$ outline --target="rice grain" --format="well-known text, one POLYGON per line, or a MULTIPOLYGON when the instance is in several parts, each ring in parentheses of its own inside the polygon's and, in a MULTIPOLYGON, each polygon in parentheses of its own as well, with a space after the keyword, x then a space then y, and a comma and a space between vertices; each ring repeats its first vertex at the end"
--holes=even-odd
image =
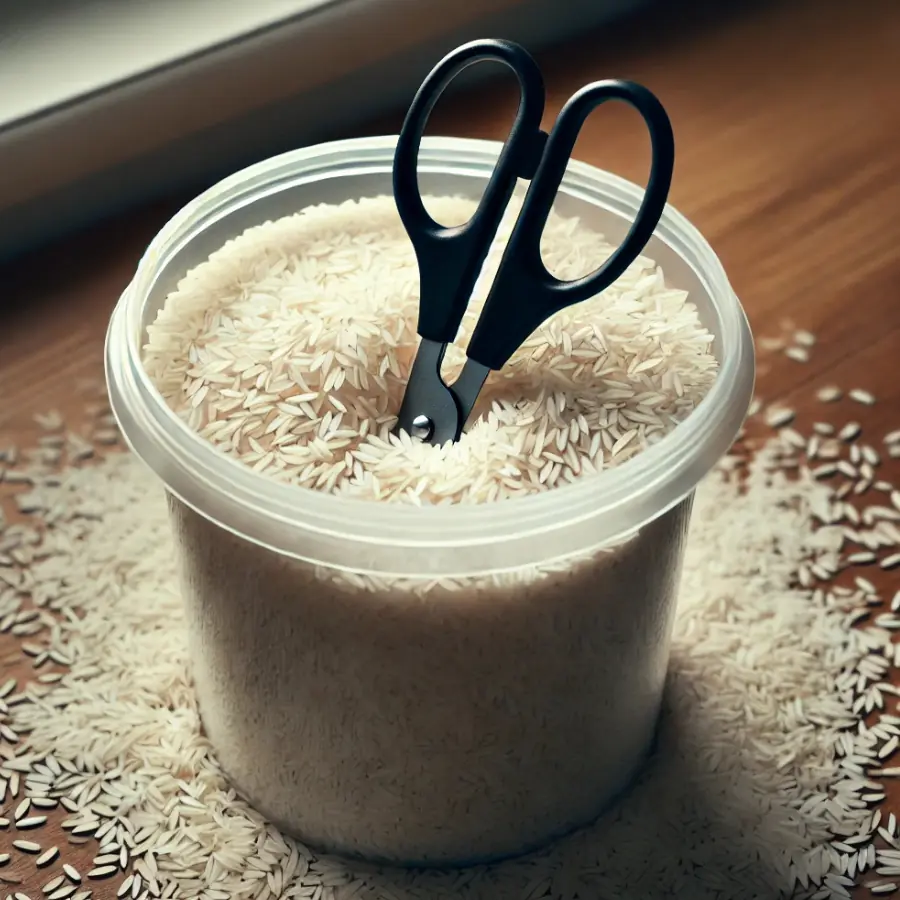
POLYGON ((39 854, 42 850, 41 845, 35 842, 21 839, 17 839, 12 842, 12 846, 25 853, 34 854, 39 854))
POLYGON ((36 866, 41 867, 45 867, 54 861, 59 854, 58 847, 53 846, 40 855, 35 862, 36 866))
POLYGON ((809 353, 806 348, 798 346, 790 346, 785 351, 785 356, 797 362, 806 363, 809 359, 809 353))
POLYGON ((766 424, 773 428, 780 428, 787 425, 794 419, 795 415, 794 410, 784 407, 769 407, 766 412, 766 424))

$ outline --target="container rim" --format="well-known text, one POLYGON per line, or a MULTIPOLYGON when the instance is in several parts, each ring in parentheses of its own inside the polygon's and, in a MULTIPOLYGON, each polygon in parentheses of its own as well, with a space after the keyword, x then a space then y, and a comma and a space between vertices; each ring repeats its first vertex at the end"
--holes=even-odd
MULTIPOLYGON (((711 390, 689 417, 653 446, 623 464, 547 492, 490 504, 418 507, 345 498, 275 481, 222 454, 171 411, 141 366, 144 304, 153 284, 174 254, 223 216, 289 186, 336 176, 390 171, 397 135, 330 142, 285 153, 241 170, 200 194, 172 217, 150 243, 112 315, 104 353, 111 405, 128 444, 183 502, 222 527, 273 550, 314 563, 343 568, 349 543, 361 553, 358 571, 369 568, 368 558, 391 547, 397 560, 412 554, 401 566, 404 572, 424 575, 439 572, 440 564, 426 556, 466 547, 472 552, 472 572, 505 569, 522 556, 509 548, 524 541, 538 548, 551 537, 568 535, 567 545, 573 553, 619 540, 685 498, 733 442, 746 414, 754 381, 753 346, 746 317, 712 248, 684 216, 668 204, 655 234, 692 268, 710 295, 718 320, 719 372, 711 390), (337 540, 346 545, 338 555, 326 549, 337 540)), ((582 162, 571 161, 559 192, 631 219, 639 206, 644 191, 632 183, 582 162)), ((477 139, 427 137, 422 140, 419 170, 488 176, 503 144, 477 139)))

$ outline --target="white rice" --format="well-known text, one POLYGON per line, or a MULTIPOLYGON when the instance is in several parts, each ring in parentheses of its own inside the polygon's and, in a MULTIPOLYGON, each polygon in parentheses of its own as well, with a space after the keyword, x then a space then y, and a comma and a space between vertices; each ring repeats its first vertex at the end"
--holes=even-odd
MULTIPOLYGON (((457 577, 451 560, 441 578, 383 577, 354 558, 334 569, 291 561, 223 531, 173 499, 170 508, 182 560, 197 689, 208 734, 227 773, 270 819, 320 846, 373 858, 435 863, 491 858, 522 851, 589 820, 628 782, 651 740, 663 688, 678 569, 691 498, 636 533, 563 560, 528 559, 512 571, 457 577)), ((436 448, 391 434, 415 350, 419 276, 415 257, 391 197, 314 208, 246 231, 188 274, 148 328, 144 365, 171 408, 212 444, 261 474, 341 496, 419 504, 499 502, 552 488, 626 461, 677 426, 706 395, 718 369, 710 334, 684 291, 669 289, 659 268, 642 257, 604 294, 552 316, 490 380, 469 429, 458 443, 436 448)), ((557 276, 571 280, 600 265, 615 249, 576 220, 554 215, 543 233, 544 261, 557 276)), ((446 366, 457 371, 519 205, 510 208, 446 366)), ((431 197, 429 206, 440 221, 464 221, 475 211, 472 201, 431 197)))
POLYGON ((835 835, 867 856, 875 826, 861 795, 878 796, 878 784, 864 773, 875 766, 875 751, 895 734, 900 718, 883 712, 870 729, 859 718, 882 702, 892 659, 889 634, 875 627, 848 631, 847 616, 865 605, 864 595, 824 584, 811 590, 797 586, 797 573, 811 558, 829 566, 841 538, 819 519, 830 518, 832 492, 805 476, 794 482, 776 470, 782 450, 772 446, 750 469, 744 490, 731 474, 735 459, 699 489, 686 557, 659 747, 637 787, 595 825, 528 858, 459 872, 405 872, 327 860, 270 827, 228 786, 200 729, 170 529, 157 486, 133 458, 115 455, 102 464, 65 474, 60 485, 41 485, 44 510, 55 510, 56 526, 38 539, 12 525, 2 537, 20 535, 35 552, 26 580, 58 614, 41 637, 73 663, 59 684, 30 687, 10 709, 9 722, 25 736, 0 768, 0 778, 41 767, 47 791, 78 800, 88 832, 103 832, 100 850, 114 858, 122 851, 143 879, 146 895, 211 898, 319 897, 394 900, 618 897, 755 898, 786 895, 791 885, 834 883, 848 857, 830 846, 835 835))
POLYGON ((317 569, 235 537, 173 499, 169 505, 183 577, 194 679, 207 732, 225 772, 269 819, 320 847, 370 858, 433 864, 489 859, 517 853, 591 820, 630 781, 650 747, 663 691, 680 563, 691 505, 690 496, 620 545, 554 563, 543 562, 489 575, 416 579, 317 569))
MULTIPOLYGON (((762 452, 740 480, 741 457, 728 458, 699 491, 687 553, 658 750, 637 786, 596 824, 527 858, 458 872, 401 872, 327 859, 283 834, 234 793, 203 735, 189 670, 199 662, 189 645, 174 559, 188 545, 188 584, 206 566, 214 572, 197 606, 187 597, 195 647, 202 647, 200 670, 236 673, 249 684, 256 674, 246 664, 270 654, 289 672, 297 634, 278 630, 283 618, 241 632, 236 614, 248 596, 288 604, 288 593, 253 585, 216 620, 216 605, 243 573, 262 569, 228 562, 228 542, 192 538, 206 526, 174 505, 180 536, 174 541, 158 489, 132 459, 123 456, 33 487, 22 507, 54 524, 41 538, 13 525, 2 534, 28 548, 0 596, 2 622, 46 636, 48 648, 72 663, 69 672, 8 697, 8 722, 18 741, 0 766, 5 791, 18 792, 19 771, 83 808, 68 825, 74 835, 99 835, 96 878, 133 861, 128 890, 140 896, 227 898, 311 897, 315 900, 396 900, 618 897, 754 898, 785 895, 795 887, 815 897, 843 895, 861 871, 890 876, 900 862, 871 844, 877 827, 869 807, 885 797, 874 775, 900 721, 884 710, 895 656, 890 636, 900 619, 881 615, 868 627, 850 629, 878 598, 873 584, 857 577, 857 591, 824 584, 846 560, 841 520, 851 509, 797 463, 801 442, 788 436, 762 452), (60 616, 18 619, 26 593, 60 616), (269 642, 253 649, 202 635, 223 626, 250 644, 261 636, 269 642)), ((599 590, 606 569, 628 558, 653 560, 646 570, 668 583, 685 509, 660 522, 671 534, 656 542, 651 529, 586 565, 599 590)), ((646 627, 645 614, 672 608, 662 590, 634 594, 648 606, 622 603, 623 579, 607 578, 615 586, 599 609, 618 612, 658 651, 668 626, 646 627)), ((253 447, 242 412, 236 442, 222 448, 277 477, 315 485, 323 472, 282 466, 277 450, 253 447)), ((385 492, 352 468, 319 486, 383 500, 413 500, 402 481, 385 492)), ((373 774, 385 796, 362 811, 365 826, 389 824, 397 772, 373 774)), ((656 651, 639 657, 620 650, 611 674, 640 680, 664 658, 656 651)), ((432 502, 498 500, 462 485, 441 495, 438 466, 420 495, 432 502)), ((410 467, 451 450, 388 441, 387 454, 401 453, 410 467)), ((199 429, 211 388, 199 373, 188 388, 199 401, 179 410, 199 429)), ((622 745, 622 731, 607 728, 603 743, 637 766, 640 743, 622 745)), ((566 572, 545 572, 534 583, 536 608, 553 609, 547 587, 566 572)), ((156 333, 170 359, 178 358, 180 333, 171 323, 156 333)), ((587 778, 603 759, 565 738, 587 778)), ((501 830, 514 824, 509 809, 526 798, 498 791, 501 830)), ((556 783, 530 782, 535 795, 583 785, 568 772, 556 783)), ((312 409, 328 453, 335 415, 312 409)), ((529 477, 527 492, 556 484, 563 469, 529 477)), ((296 735, 263 729, 264 737, 288 754, 296 735)), ((582 634, 600 670, 604 656, 593 643, 607 622, 582 634)), ((253 709, 247 721, 225 723, 223 734, 253 734, 253 709)), ((385 723, 382 735, 407 739, 403 715, 385 723)), ((319 649, 323 687, 334 675, 326 669, 337 642, 319 649)), ((358 745, 352 719, 337 722, 350 752, 358 745)), ((339 599, 329 611, 324 593, 313 598, 317 612, 344 614, 339 599)), ((492 405, 476 425, 507 427, 492 405)), ((524 657, 540 684, 545 677, 541 657, 524 657)), ((445 698, 426 684, 418 709, 445 698)), ((834 470, 856 480, 859 471, 843 458, 834 470)), ((370 419, 386 434, 393 421, 376 411, 370 419)), ((318 392, 329 396, 343 387, 330 381, 331 369, 318 392)), ((677 398, 686 396, 681 376, 669 385, 677 398)), ((563 607, 579 597, 571 588, 558 597, 563 607)), ((604 448, 604 464, 627 458, 604 448)), ((629 446, 653 439, 652 424, 629 446)), ((595 426, 613 438, 609 415, 595 426)), ((585 707, 596 722, 597 703, 589 696, 585 707)), ((601 694, 621 701, 607 680, 601 694)), ((298 812, 323 819, 321 806, 298 812)), ((508 600, 526 592, 506 584, 508 600)), ((510 698, 503 690, 496 697, 499 710, 510 698)), ((485 793, 475 766, 476 797, 485 793)), ((582 559, 567 573, 581 578, 582 559)), ((316 773, 331 790, 328 770, 316 773)), ((362 629, 352 648, 365 647, 362 629)), ((262 601, 263 616, 278 605, 262 601)), ((884 830, 894 840, 892 818, 884 830)))
MULTIPOLYGON (((171 408, 211 443, 257 471, 307 487, 363 498, 417 503, 494 501, 543 490, 629 459, 684 420, 707 393, 718 364, 710 349, 713 338, 684 292, 666 287, 661 269, 642 256, 603 294, 551 316, 521 347, 501 372, 490 375, 463 441, 440 448, 390 436, 417 344, 419 268, 391 197, 381 197, 318 207, 247 230, 190 272, 168 298, 149 329, 143 364, 171 408)), ((544 232, 543 257, 550 271, 563 279, 576 278, 599 266, 615 248, 574 219, 553 214, 544 232)), ((520 204, 511 203, 455 344, 449 348, 443 371, 449 380, 456 374, 520 204)), ((428 206, 439 221, 464 222, 475 210, 472 200, 429 197, 428 206)))

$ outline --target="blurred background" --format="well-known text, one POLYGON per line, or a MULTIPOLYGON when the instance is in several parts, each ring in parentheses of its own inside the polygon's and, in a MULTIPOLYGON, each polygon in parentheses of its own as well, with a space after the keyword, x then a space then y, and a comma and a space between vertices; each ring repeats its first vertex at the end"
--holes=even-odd
MULTIPOLYGON (((164 194, 198 191, 240 167, 284 150, 338 136, 380 129, 379 116, 405 108, 422 78, 444 53, 465 40, 487 36, 508 37, 536 51, 574 38, 588 41, 602 68, 604 27, 624 17, 645 15, 647 0, 227 0, 0 0, 0 260, 95 221, 164 194)), ((679 21, 704 4, 684 0, 676 4, 679 21)), ((672 2, 661 2, 653 14, 672 18, 672 2)), ((720 11, 736 4, 721 0, 707 5, 720 11)), ((396 117, 383 122, 384 129, 397 130, 396 117)))

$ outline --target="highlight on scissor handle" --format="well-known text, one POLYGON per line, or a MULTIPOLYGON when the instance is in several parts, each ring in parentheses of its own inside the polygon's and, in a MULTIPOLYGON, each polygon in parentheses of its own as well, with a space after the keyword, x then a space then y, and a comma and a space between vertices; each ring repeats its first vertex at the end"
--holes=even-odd
POLYGON ((617 280, 645 247, 660 220, 666 204, 674 166, 674 139, 670 121, 660 101, 646 88, 633 82, 609 80, 582 87, 565 105, 551 131, 540 164, 528 190, 487 299, 469 343, 467 356, 495 370, 500 369, 517 349, 542 322, 561 309, 595 295, 617 280), (652 164, 645 195, 634 221, 621 245, 596 271, 574 281, 562 281, 551 274, 543 264, 540 248, 542 234, 580 130, 590 113, 607 100, 620 100, 635 108, 645 121, 651 138, 652 164))
POLYGON ((491 39, 470 42, 449 53, 429 74, 415 96, 398 137, 393 166, 393 190, 398 211, 411 240, 419 262, 421 303, 419 311, 418 332, 422 337, 439 342, 451 342, 455 338, 480 270, 515 187, 517 178, 532 178, 541 157, 544 136, 540 129, 545 97, 543 78, 535 61, 524 48, 511 42, 491 39), (520 100, 514 122, 475 214, 466 224, 452 227, 440 225, 427 212, 420 194, 417 173, 418 154, 423 132, 435 104, 454 78, 471 65, 484 61, 504 63, 516 76, 520 89, 520 100))

